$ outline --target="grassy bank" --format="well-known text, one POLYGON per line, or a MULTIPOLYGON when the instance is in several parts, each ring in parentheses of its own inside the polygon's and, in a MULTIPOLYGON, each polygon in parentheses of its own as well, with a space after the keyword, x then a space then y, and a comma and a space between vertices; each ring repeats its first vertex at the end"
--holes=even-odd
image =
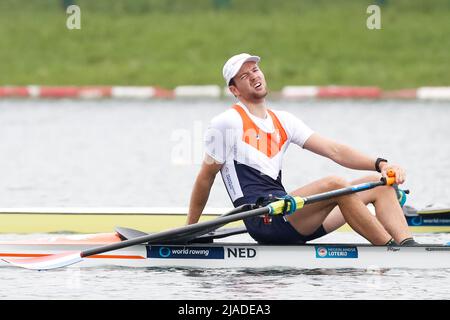
POLYGON ((273 90, 292 84, 303 85, 375 85, 386 89, 436 85, 450 85, 450 69, 449 58, 450 2, 443 0, 424 1, 414 0, 387 1, 381 10, 382 30, 370 30, 366 28, 367 6, 375 1, 348 0, 336 1, 297 1, 231 0, 223 2, 208 0, 191 0, 75 1, 81 8, 81 30, 68 30, 65 26, 67 17, 60 2, 55 0, 23 1, 3 0, 0 5, 0 85, 42 84, 47 85, 158 85, 169 88, 185 84, 223 84, 221 68, 226 58, 232 54, 244 51, 262 55, 261 65, 273 90))

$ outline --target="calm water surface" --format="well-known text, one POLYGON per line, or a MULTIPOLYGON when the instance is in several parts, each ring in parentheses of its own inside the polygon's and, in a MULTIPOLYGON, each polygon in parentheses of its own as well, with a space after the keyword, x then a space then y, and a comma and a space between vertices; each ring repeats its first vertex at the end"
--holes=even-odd
MULTIPOLYGON (((104 207, 187 206, 192 186, 202 158, 202 135, 212 117, 229 107, 231 101, 166 101, 156 102, 138 101, 2 100, 0 107, 0 207, 104 207)), ((0 299, 121 299, 125 296, 131 299, 197 299, 204 296, 210 299, 353 299, 447 299, 450 295, 450 270, 212 270, 154 269, 128 269, 124 268, 82 269, 72 268, 43 272, 1 268, 0 299)), ((429 204, 450 205, 450 102, 371 102, 367 101, 289 102, 273 101, 270 107, 292 112, 321 134, 351 145, 370 155, 384 157, 405 167, 408 173, 408 180, 404 186, 412 191, 408 203, 419 208, 429 204)), ((327 175, 336 174, 351 180, 367 173, 344 168, 292 145, 284 160, 284 185, 290 190, 327 175)), ((209 207, 225 207, 231 205, 220 179, 216 179, 210 198, 209 207)), ((330 234, 320 241, 363 242, 357 234, 330 234)), ((424 242, 442 243, 450 240, 448 235, 421 235, 418 239, 424 242)), ((0 240, 39 237, 43 235, 0 235, 0 240)))

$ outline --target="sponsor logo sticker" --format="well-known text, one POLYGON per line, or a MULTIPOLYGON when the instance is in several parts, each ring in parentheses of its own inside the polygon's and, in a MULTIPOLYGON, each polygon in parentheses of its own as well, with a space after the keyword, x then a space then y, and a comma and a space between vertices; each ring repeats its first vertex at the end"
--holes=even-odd
POLYGON ((357 247, 351 246, 315 246, 316 258, 358 258, 358 251, 357 247))
POLYGON ((198 247, 172 246, 147 246, 147 258, 172 259, 224 259, 224 247, 198 247))

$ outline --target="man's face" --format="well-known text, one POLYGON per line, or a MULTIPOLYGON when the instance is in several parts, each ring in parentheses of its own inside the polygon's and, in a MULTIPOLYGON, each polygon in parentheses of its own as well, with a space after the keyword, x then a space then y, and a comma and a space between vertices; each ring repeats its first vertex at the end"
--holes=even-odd
POLYGON ((255 100, 263 99, 267 94, 266 82, 264 75, 258 66, 256 62, 245 62, 242 66, 238 73, 234 78, 235 88, 230 90, 238 97, 241 97, 247 100, 255 100))

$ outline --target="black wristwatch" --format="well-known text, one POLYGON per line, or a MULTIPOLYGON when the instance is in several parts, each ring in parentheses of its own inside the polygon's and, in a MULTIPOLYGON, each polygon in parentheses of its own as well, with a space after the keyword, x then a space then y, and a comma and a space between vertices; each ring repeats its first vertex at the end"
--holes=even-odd
POLYGON ((386 162, 387 164, 388 160, 381 158, 377 158, 375 164, 375 169, 377 172, 381 172, 381 170, 379 166, 380 164, 380 162, 386 162))

